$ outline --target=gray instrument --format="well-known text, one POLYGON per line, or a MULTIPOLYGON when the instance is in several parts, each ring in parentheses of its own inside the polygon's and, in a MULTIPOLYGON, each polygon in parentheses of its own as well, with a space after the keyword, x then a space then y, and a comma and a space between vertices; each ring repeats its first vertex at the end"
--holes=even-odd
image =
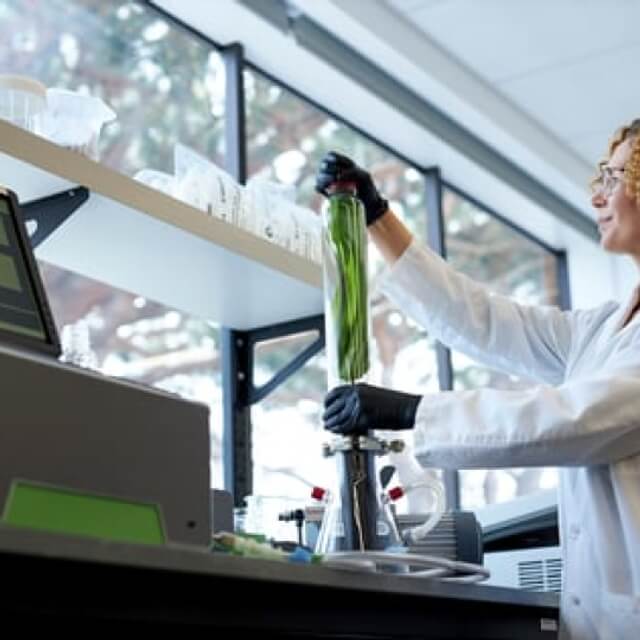
POLYGON ((205 545, 210 543, 210 470, 209 411, 206 405, 185 400, 175 395, 57 362, 61 347, 15 193, 0 186, 0 514, 3 509, 13 480, 23 480, 160 505, 169 541, 205 545))

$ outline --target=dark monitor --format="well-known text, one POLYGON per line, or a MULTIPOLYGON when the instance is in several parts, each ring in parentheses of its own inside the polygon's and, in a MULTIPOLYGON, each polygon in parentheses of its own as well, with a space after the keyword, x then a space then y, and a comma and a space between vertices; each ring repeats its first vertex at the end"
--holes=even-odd
POLYGON ((10 190, 0 186, 0 343, 21 347, 57 357, 60 353, 60 342, 50 309, 37 265, 15 194, 10 190))

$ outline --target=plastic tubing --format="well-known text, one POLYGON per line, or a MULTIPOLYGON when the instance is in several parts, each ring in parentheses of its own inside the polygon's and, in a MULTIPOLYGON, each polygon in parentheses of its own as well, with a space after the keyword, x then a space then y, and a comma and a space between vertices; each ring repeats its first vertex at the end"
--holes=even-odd
POLYGON ((417 489, 429 489, 434 497, 434 506, 430 515, 424 523, 408 530, 405 534, 408 543, 418 543, 426 537, 440 521, 446 508, 446 498, 443 486, 439 481, 429 481, 422 480, 408 484, 404 489, 405 494, 417 489))

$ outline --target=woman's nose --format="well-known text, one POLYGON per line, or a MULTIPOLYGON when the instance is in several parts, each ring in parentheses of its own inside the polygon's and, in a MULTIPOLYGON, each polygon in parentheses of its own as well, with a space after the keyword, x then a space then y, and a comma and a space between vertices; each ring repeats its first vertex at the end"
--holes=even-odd
POLYGON ((603 192, 599 189, 594 192, 591 199, 592 206, 596 208, 601 208, 607 205, 607 199, 603 192))

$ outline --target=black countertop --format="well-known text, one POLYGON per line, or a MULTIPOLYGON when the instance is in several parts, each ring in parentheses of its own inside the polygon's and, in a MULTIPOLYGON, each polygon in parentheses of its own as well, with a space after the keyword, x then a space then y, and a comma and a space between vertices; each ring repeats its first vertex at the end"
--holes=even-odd
POLYGON ((138 629, 194 627, 231 633, 264 633, 269 637, 342 638, 482 638, 503 639, 554 638, 558 611, 558 595, 474 584, 447 583, 430 579, 413 579, 385 574, 359 573, 313 565, 297 565, 209 553, 206 549, 183 546, 145 546, 58 535, 0 526, 0 571, 3 578, 0 606, 5 624, 10 620, 47 629, 53 628, 90 630, 96 627, 138 629))

